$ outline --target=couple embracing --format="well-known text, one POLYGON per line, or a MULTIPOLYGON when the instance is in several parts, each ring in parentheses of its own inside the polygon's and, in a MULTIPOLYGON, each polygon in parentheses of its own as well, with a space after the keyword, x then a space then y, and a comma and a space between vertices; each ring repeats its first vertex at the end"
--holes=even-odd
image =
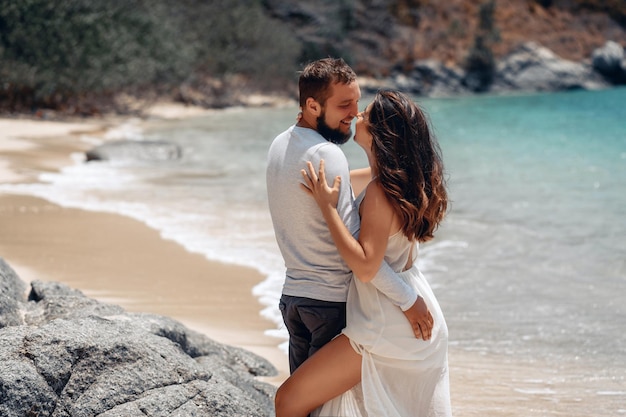
POLYGON ((447 328, 443 314, 429 285, 416 266, 419 243, 430 240, 445 215, 447 204, 443 165, 438 144, 421 109, 405 95, 396 91, 380 91, 362 113, 357 110, 361 94, 354 71, 342 60, 327 58, 306 65, 299 78, 301 116, 296 124, 275 138, 268 153, 267 184, 269 205, 277 241, 286 265, 286 277, 279 306, 289 334, 289 360, 291 376, 278 389, 275 401, 277 417, 317 416, 420 417, 443 417, 451 415, 447 356, 447 328), (347 160, 339 146, 352 136, 351 123, 356 120, 354 139, 368 156, 369 168, 350 171, 347 160))

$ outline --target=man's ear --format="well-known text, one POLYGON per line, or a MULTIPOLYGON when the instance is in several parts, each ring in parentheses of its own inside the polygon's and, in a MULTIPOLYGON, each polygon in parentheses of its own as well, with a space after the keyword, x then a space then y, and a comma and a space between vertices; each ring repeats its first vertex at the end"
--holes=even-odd
POLYGON ((312 114, 316 117, 320 116, 322 111, 322 107, 314 98, 310 97, 306 99, 305 105, 306 109, 312 114))

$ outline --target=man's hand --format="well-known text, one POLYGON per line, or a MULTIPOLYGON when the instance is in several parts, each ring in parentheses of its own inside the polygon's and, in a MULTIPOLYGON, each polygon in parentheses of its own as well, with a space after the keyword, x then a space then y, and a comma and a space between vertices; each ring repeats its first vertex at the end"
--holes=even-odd
POLYGON ((434 321, 432 316, 428 309, 424 300, 420 295, 414 303, 409 309, 407 309, 404 313, 410 323, 416 337, 417 339, 430 340, 434 321))

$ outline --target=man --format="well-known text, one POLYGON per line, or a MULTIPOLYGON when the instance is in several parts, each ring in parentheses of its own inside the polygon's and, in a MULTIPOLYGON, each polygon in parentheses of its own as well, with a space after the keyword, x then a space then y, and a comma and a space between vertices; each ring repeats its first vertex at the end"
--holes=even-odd
MULTIPOLYGON (((277 241, 286 265, 286 277, 279 306, 289 334, 289 361, 291 373, 312 354, 337 335, 345 326, 347 292, 352 274, 340 256, 315 200, 300 188, 301 171, 309 160, 317 167, 321 159, 325 160, 327 178, 342 177, 337 210, 344 222, 353 235, 359 232, 359 219, 350 183, 350 174, 347 159, 338 145, 345 143, 352 136, 351 123, 358 112, 358 102, 361 95, 354 71, 341 59, 326 58, 316 61, 306 66, 299 78, 301 116, 296 124, 275 138, 268 151, 267 186, 269 206, 277 241)), ((396 275, 384 262, 382 268, 371 282, 405 312, 417 335, 419 331, 415 307, 417 292, 396 275)))

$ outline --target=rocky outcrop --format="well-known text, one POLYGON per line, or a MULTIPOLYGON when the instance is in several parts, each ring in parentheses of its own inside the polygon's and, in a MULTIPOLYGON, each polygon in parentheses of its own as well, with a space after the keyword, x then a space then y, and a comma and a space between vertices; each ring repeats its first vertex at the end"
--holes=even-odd
POLYGON ((156 162, 161 161, 175 160, 181 157, 182 151, 178 145, 171 143, 159 141, 119 140, 104 143, 87 152, 86 157, 87 161, 100 160, 131 161, 152 161, 156 162))
POLYGON ((533 42, 529 42, 522 45, 497 64, 496 77, 491 89, 495 91, 557 91, 579 89, 597 89, 609 86, 599 75, 594 72, 592 67, 583 63, 578 63, 562 59, 549 50, 533 42))
POLYGON ((396 82, 401 81, 400 85, 405 84, 411 79, 410 83, 414 83, 414 93, 431 97, 465 94, 468 92, 467 88, 463 85, 464 71, 458 67, 451 66, 447 66, 435 60, 422 60, 415 63, 412 71, 407 78, 407 80, 403 80, 400 75, 395 77, 396 82))
MULTIPOLYGON (((496 64, 493 81, 484 92, 490 93, 527 92, 543 92, 582 89, 588 90, 609 88, 619 80, 626 80, 626 61, 622 47, 614 43, 608 43, 594 52, 593 61, 578 63, 562 59, 546 48, 534 43, 530 42, 522 45, 496 64)), ((381 88, 395 88, 415 95, 431 97, 442 97, 475 94, 466 82, 466 72, 460 67, 448 65, 431 59, 416 61, 408 72, 395 70, 390 77, 380 80, 360 77, 361 88, 367 93, 372 93, 381 88)))
POLYGON ((607 41, 604 46, 595 50, 592 55, 592 64, 594 69, 605 77, 612 83, 617 84, 626 84, 626 54, 623 47, 615 41, 607 41))
POLYGON ((87 416, 111 417, 156 416, 273 416, 273 396, 276 388, 254 377, 276 375, 276 370, 268 361, 242 349, 220 344, 170 318, 149 314, 128 313, 118 306, 102 303, 84 296, 81 292, 58 283, 33 282, 27 299, 25 285, 5 261, 0 258, 0 382, 0 415, 7 417, 40 416, 62 417, 87 416))

